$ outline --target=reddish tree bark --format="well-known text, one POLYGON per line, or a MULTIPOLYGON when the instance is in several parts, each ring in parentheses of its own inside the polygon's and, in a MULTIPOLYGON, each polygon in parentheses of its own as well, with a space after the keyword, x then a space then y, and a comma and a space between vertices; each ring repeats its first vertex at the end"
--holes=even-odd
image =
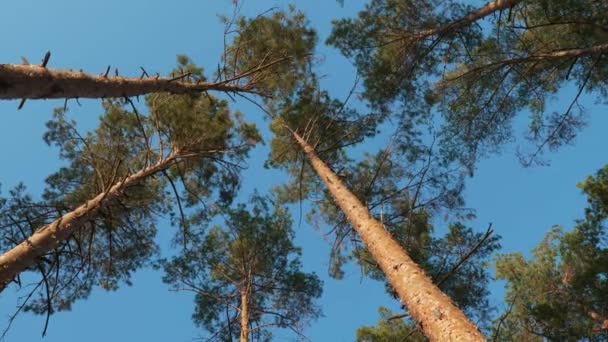
POLYGON ((156 77, 136 78, 90 74, 79 71, 52 69, 37 65, 0 64, 0 99, 44 99, 67 98, 116 98, 137 96, 151 93, 164 92, 176 94, 192 93, 212 90, 230 92, 255 92, 253 84, 238 85, 233 81, 253 74, 281 61, 279 60, 228 80, 213 82, 184 82, 185 75, 173 78, 156 77))
POLYGON ((148 177, 167 168, 172 165, 179 155, 172 152, 170 155, 156 163, 137 172, 116 183, 106 191, 99 194, 77 208, 39 229, 27 239, 0 256, 0 292, 21 272, 34 263, 36 258, 50 251, 67 239, 83 224, 97 213, 107 202, 120 197, 128 187, 135 185, 143 181, 148 177))
POLYGON ((384 228, 382 224, 371 216, 370 212, 342 182, 336 174, 318 157, 313 148, 300 135, 292 131, 292 135, 307 156, 311 165, 330 192, 336 203, 341 209, 384 273, 388 281, 399 296, 403 304, 407 306, 410 316, 420 324, 426 336, 432 341, 444 342, 449 341, 485 341, 484 337, 478 329, 451 300, 448 296, 441 291, 424 272, 407 254, 384 228))

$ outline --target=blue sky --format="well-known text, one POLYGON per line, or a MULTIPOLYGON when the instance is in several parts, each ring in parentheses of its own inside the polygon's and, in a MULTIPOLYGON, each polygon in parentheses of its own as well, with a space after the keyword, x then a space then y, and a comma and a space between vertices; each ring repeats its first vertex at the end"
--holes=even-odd
MULTIPOLYGON (((187 54, 208 70, 213 70, 218 62, 223 40, 223 28, 216 14, 231 14, 231 0, 177 1, 144 0, 89 2, 74 0, 47 2, 28 0, 4 0, 0 16, 0 63, 19 63, 22 55, 37 64, 47 50, 53 52, 49 66, 56 68, 73 68, 101 74, 109 64, 123 75, 139 75, 140 65, 150 72, 166 73, 174 66, 176 54, 187 54)), ((476 209, 477 218, 468 223, 481 231, 491 221, 497 233, 503 236, 503 251, 529 251, 554 223, 570 228, 574 219, 582 216, 585 199, 574 185, 606 163, 608 117, 602 115, 606 108, 586 100, 590 125, 580 134, 575 143, 550 156, 552 163, 550 167, 522 168, 514 154, 515 145, 507 146, 502 154, 481 162, 473 179, 468 181, 465 196, 467 206, 476 209)), ((160 280, 161 273, 145 268, 135 274, 133 287, 123 287, 115 292, 95 290, 89 299, 75 304, 72 311, 53 315, 46 341, 188 341, 203 334, 190 321, 193 305, 190 294, 170 292, 160 280)), ((306 270, 317 272, 325 281, 324 294, 321 303, 325 315, 304 332, 313 341, 353 341, 356 327, 377 322, 377 308, 381 305, 398 308, 398 304, 386 295, 382 284, 361 277, 357 267, 348 267, 345 279, 338 281, 327 278, 328 246, 318 231, 304 223, 296 227, 298 244, 303 247, 303 259, 306 270)), ((28 101, 22 110, 17 111, 18 101, 0 101, 0 167, 0 181, 3 193, 22 180, 33 194, 40 194, 45 177, 60 166, 56 151, 45 145, 41 138, 53 107, 64 105, 62 100, 52 101, 28 101)), ((361 6, 360 1, 346 1, 343 7, 333 0, 296 1, 297 7, 305 12, 318 32, 321 44, 329 33, 332 18, 354 15, 361 6)), ((335 97, 342 98, 348 93, 354 79, 353 69, 337 52, 320 44, 319 53, 325 58, 320 71, 325 74, 324 85, 335 97)), ((256 150, 245 173, 243 199, 255 188, 263 190, 286 178, 281 173, 261 167, 268 151, 263 145, 256 150)), ((14 323, 6 341, 40 341, 44 318, 24 313, 14 323)), ((82 107, 70 102, 71 114, 83 129, 93 127, 101 111, 98 101, 82 100, 82 107)), ((256 15, 272 7, 287 8, 288 1, 249 1, 244 4, 243 15, 256 15)), ((8 289, 0 297, 0 328, 5 328, 6 318, 15 310, 16 295, 8 289)), ((246 103, 235 103, 248 117, 264 126, 260 112, 246 103)), ((174 229, 165 224, 160 227, 159 242, 166 250, 174 229)), ((555 108, 563 107, 573 93, 567 88, 556 101, 555 108)), ((501 300, 501 284, 494 284, 495 300, 501 300)), ((294 335, 277 333, 277 340, 292 340, 294 335)), ((524 114, 518 122, 523 125, 526 119, 524 114)))

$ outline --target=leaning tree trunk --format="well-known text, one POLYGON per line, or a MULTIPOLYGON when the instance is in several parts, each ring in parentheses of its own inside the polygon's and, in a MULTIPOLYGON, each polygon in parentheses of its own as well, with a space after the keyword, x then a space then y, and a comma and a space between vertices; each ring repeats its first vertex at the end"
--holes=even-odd
POLYGON ((0 99, 43 99, 66 98, 117 98, 137 96, 151 93, 164 92, 179 94, 200 92, 212 90, 232 92, 253 92, 252 87, 235 85, 229 81, 209 82, 185 82, 186 74, 173 78, 154 77, 136 78, 90 74, 78 71, 52 69, 37 65, 0 64, 0 99))
POLYGON ((423 271, 406 253, 385 229, 381 223, 372 217, 368 209, 357 198, 353 193, 348 190, 336 174, 317 156, 313 148, 300 136, 296 132, 292 131, 293 136, 308 157, 310 163, 317 174, 326 185, 332 196, 379 265, 404 305, 406 305, 412 318, 420 324, 426 336, 432 341, 444 342, 449 341, 485 341, 484 337, 473 323, 469 321, 462 311, 456 307, 449 297, 442 292, 423 271))
POLYGON ((128 187, 138 184, 150 176, 171 166, 179 155, 173 151, 170 155, 153 165, 146 167, 116 183, 106 191, 99 194, 77 208, 59 218, 53 222, 42 227, 27 239, 0 256, 0 292, 21 272, 34 263, 36 258, 50 251, 67 239, 84 223, 96 214, 107 202, 120 197, 128 187))

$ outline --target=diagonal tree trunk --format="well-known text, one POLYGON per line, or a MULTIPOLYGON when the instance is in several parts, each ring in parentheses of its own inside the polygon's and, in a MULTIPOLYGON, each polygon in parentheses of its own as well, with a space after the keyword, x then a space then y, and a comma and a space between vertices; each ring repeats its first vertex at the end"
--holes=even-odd
POLYGON ((187 74, 172 78, 154 77, 136 78, 102 75, 96 75, 78 71, 52 69, 37 65, 0 64, 0 99, 43 99, 66 98, 116 98, 137 96, 151 93, 166 92, 174 94, 196 93, 211 90, 229 92, 243 92, 256 93, 254 81, 240 86, 234 82, 240 79, 250 77, 255 78, 255 74, 289 59, 285 57, 257 67, 229 79, 216 82, 184 82, 187 74))
POLYGON ((120 197, 128 187, 141 183, 148 177, 169 167, 175 162, 179 156, 175 151, 155 164, 144 168, 116 183, 106 191, 99 194, 77 208, 59 218, 53 222, 42 227, 27 239, 0 256, 0 292, 21 272, 34 263, 36 258, 52 250, 64 241, 84 223, 95 215, 107 202, 120 197))
POLYGON ((465 16, 454 21, 446 25, 437 28, 424 30, 416 32, 411 35, 411 38, 419 40, 435 35, 442 36, 454 31, 458 30, 475 22, 476 21, 494 13, 514 6, 522 0, 495 0, 487 3, 483 6, 469 13, 465 16))
POLYGON ((444 342, 449 341, 485 341, 484 337, 473 323, 469 321, 462 311, 453 304, 450 298, 441 291, 424 272, 405 252, 385 229, 382 224, 372 217, 367 208, 345 186, 336 174, 317 156, 313 148, 299 135, 295 132, 291 131, 293 137, 304 151, 317 174, 326 185, 332 196, 379 265, 404 305, 406 305, 412 318, 420 324, 426 336, 432 341, 444 342))
POLYGON ((447 82, 456 80, 466 76, 475 74, 481 72, 491 72, 503 67, 516 64, 523 64, 527 63, 551 61, 563 59, 574 59, 589 56, 601 55, 608 52, 608 43, 595 45, 587 48, 581 48, 560 50, 542 53, 542 52, 523 57, 499 60, 474 67, 458 75, 446 78, 440 82, 447 82))

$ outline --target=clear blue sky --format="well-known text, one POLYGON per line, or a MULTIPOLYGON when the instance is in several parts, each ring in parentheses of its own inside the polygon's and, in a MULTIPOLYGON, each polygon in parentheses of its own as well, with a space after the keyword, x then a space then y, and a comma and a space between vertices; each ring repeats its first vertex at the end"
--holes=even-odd
MULTIPOLYGON (((231 14, 231 0, 162 1, 158 0, 109 0, 97 2, 70 0, 51 2, 28 0, 4 0, 0 13, 0 63, 20 63, 20 56, 25 56, 33 63, 37 63, 48 49, 52 51, 50 67, 81 69, 96 73, 102 73, 109 63, 124 75, 139 75, 139 65, 151 72, 165 73, 175 66, 175 54, 187 54, 211 71, 215 67, 222 47, 223 29, 216 14, 231 14)), ((602 112, 606 109, 587 101, 590 125, 581 134, 574 145, 551 155, 551 167, 524 169, 519 165, 512 145, 503 154, 481 162, 475 176, 468 183, 466 193, 467 205, 477 211, 477 219, 469 223, 481 231, 492 221, 496 231, 503 236, 503 251, 529 251, 554 223, 570 228, 574 219, 581 216, 585 200, 574 184, 607 163, 608 118, 602 112)), ((134 285, 111 293, 95 290, 89 299, 75 304, 72 311, 53 315, 46 341, 188 341, 204 333, 195 328, 190 319, 193 307, 190 294, 169 292, 160 279, 161 273, 146 269, 138 272, 133 279, 134 285)), ((382 305, 397 308, 398 304, 386 295, 382 284, 362 278, 356 267, 350 267, 344 280, 338 281, 327 278, 328 245, 312 227, 305 224, 297 228, 297 244, 303 247, 305 269, 315 271, 325 280, 324 295, 321 301, 325 315, 304 332, 313 341, 353 341, 356 327, 377 322, 377 308, 382 305)), ((28 101, 22 111, 17 111, 18 101, 0 102, 0 166, 0 181, 4 193, 19 181, 24 181, 33 194, 40 194, 45 177, 61 165, 54 150, 46 146, 41 138, 45 123, 51 116, 52 108, 64 104, 59 101, 28 101)), ((306 12, 323 42, 329 32, 333 18, 353 15, 362 6, 360 1, 346 1, 343 8, 334 0, 296 1, 298 8, 306 12)), ((354 80, 353 70, 339 54, 321 45, 318 51, 326 58, 320 70, 327 75, 324 85, 337 97, 344 97, 354 80)), ((279 173, 261 168, 268 149, 261 147, 254 154, 245 173, 244 198, 254 187, 263 190, 285 177, 279 173)), ((44 317, 24 313, 14 323, 6 341, 39 341, 44 317)), ((71 102, 71 114, 83 129, 93 127, 101 111, 98 101, 82 101, 82 108, 71 102)), ((249 1, 244 4, 244 15, 256 15, 272 7, 287 8, 288 1, 249 1)), ((7 316, 13 312, 17 298, 9 289, 0 296, 0 328, 4 328, 7 316)), ((159 243, 166 249, 173 230, 166 224, 160 227, 159 243)), ((235 103, 250 118, 259 121, 261 114, 247 104, 235 103)), ((292 335, 279 333, 275 336, 281 341, 294 339, 292 335)), ((495 300, 501 300, 501 287, 494 284, 495 300)), ((567 99, 573 93, 567 89, 561 98, 567 99)), ((565 105, 558 100, 556 107, 565 105)))

